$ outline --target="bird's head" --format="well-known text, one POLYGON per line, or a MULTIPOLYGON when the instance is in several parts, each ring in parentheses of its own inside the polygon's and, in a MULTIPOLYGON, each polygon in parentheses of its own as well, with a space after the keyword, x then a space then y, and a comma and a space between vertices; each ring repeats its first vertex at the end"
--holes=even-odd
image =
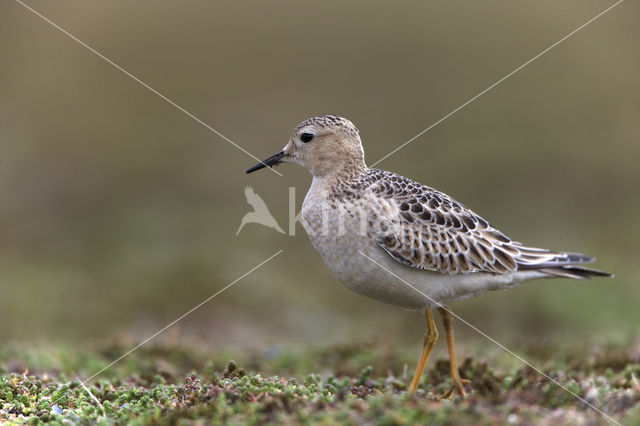
POLYGON ((292 162, 307 168, 313 176, 326 176, 344 171, 358 171, 366 168, 364 160, 364 153, 357 128, 348 120, 344 118, 330 115, 325 115, 307 119, 295 127, 287 144, 284 149, 249 169, 247 174, 267 166, 271 167, 284 162, 292 162))

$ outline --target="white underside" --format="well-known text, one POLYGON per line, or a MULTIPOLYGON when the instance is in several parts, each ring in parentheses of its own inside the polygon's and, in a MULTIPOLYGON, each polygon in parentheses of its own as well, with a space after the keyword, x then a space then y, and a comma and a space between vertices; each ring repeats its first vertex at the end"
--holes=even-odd
POLYGON ((475 273, 451 275, 416 269, 402 264, 393 259, 388 253, 373 243, 369 244, 360 244, 352 239, 347 239, 318 250, 335 277, 351 291, 382 302, 413 310, 421 310, 428 306, 437 306, 444 305, 493 290, 512 288, 532 279, 546 277, 543 273, 532 271, 515 272, 507 274, 475 273))

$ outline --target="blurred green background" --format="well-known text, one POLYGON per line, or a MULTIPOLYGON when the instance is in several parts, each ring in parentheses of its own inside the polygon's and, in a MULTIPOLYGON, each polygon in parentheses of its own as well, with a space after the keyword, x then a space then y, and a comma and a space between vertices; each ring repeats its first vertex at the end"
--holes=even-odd
MULTIPOLYGON (((288 225, 288 187, 295 186, 298 210, 311 180, 308 172, 290 164, 279 168, 283 178, 267 171, 247 176, 244 172, 255 161, 15 2, 4 1, 0 11, 0 341, 98 342, 114 338, 145 338, 282 248, 285 252, 190 315, 161 337, 235 348, 376 340, 417 348, 423 332, 423 317, 352 294, 333 279, 299 225, 294 238, 254 224, 235 236, 242 217, 249 210, 243 191, 249 184, 262 196, 283 228, 288 225)), ((473 2, 287 2, 121 1, 28 1, 32 7, 261 159, 283 147, 293 126, 310 116, 328 113, 349 117, 359 128, 371 164, 613 3, 605 1, 473 2)), ((377 166, 395 171, 446 192, 468 205, 514 239, 537 246, 583 252, 599 257, 596 267, 617 273, 614 280, 547 280, 457 303, 454 311, 509 347, 549 339, 633 340, 639 323, 640 157, 640 56, 638 52, 640 4, 625 2, 377 166)), ((458 325, 464 347, 484 338, 458 325)))

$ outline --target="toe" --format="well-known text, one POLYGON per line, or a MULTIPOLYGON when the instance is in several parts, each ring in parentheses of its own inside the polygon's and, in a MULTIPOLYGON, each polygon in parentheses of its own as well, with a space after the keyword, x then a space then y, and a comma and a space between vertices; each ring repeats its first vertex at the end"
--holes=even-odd
POLYGON ((466 398, 471 391, 471 381, 466 379, 460 379, 459 381, 455 381, 449 390, 440 396, 439 399, 451 399, 456 396, 461 396, 463 399, 466 398))

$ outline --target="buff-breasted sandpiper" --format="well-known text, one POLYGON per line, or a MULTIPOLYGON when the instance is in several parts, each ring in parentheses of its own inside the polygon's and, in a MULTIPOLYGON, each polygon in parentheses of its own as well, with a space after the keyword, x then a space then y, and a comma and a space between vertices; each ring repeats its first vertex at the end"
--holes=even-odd
POLYGON ((308 169, 314 178, 302 206, 301 221, 312 243, 336 278, 349 289, 359 294, 408 309, 426 311, 427 327, 422 351, 409 391, 414 394, 438 335, 432 313, 433 308, 439 309, 447 337, 453 386, 446 396, 466 395, 465 386, 470 383, 459 376, 453 336, 452 316, 446 304, 492 290, 510 288, 532 279, 550 277, 564 277, 584 279, 594 276, 612 276, 607 273, 578 266, 595 259, 584 255, 529 247, 513 241, 465 206, 443 193, 392 172, 367 168, 358 129, 348 120, 338 116, 327 115, 306 119, 294 129, 284 149, 249 169, 247 173, 286 162, 296 163, 308 169))

